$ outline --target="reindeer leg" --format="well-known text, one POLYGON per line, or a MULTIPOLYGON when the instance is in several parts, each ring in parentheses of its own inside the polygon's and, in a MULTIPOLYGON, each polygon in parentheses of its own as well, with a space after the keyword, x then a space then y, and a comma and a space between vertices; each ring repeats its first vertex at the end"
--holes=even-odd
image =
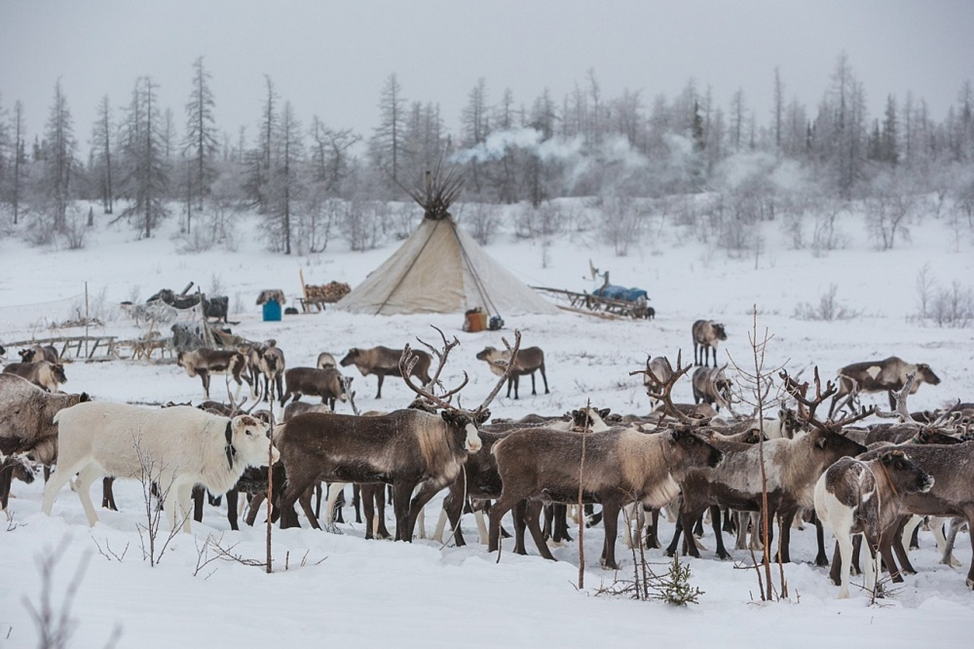
POLYGON ((360 508, 362 502, 361 497, 361 487, 359 483, 354 483, 353 488, 352 505, 355 512, 355 522, 361 525, 362 521, 361 510, 360 508))
POLYGON ((678 547, 681 535, 683 531, 682 519, 678 515, 675 525, 673 537, 670 544, 665 551, 666 556, 673 557, 678 550, 678 547))
POLYGON ((541 556, 546 559, 554 561, 555 560, 544 540, 539 523, 541 508, 541 503, 536 501, 522 501, 516 509, 515 524, 518 525, 518 518, 522 518, 520 534, 515 535, 520 537, 520 542, 522 551, 526 552, 523 541, 523 528, 526 527, 530 531, 541 556), (521 509, 521 516, 517 516, 517 509, 521 509))
POLYGON ((192 489, 192 497, 194 504, 194 510, 193 519, 197 522, 201 522, 203 518, 204 492, 203 488, 199 486, 194 486, 192 489))
POLYGON ((236 488, 231 488, 226 495, 228 521, 232 530, 239 531, 238 520, 238 492, 236 488))
POLYGON ((411 542, 410 515, 410 502, 414 484, 400 481, 393 485, 393 506, 397 529, 396 531, 395 540, 400 541, 411 542))
POLYGON ((715 505, 711 507, 711 512, 712 526, 714 531, 716 546, 716 554, 721 559, 731 558, 731 556, 726 549, 723 542, 721 526, 721 514, 719 506, 715 505))
MULTIPOLYGON (((368 484, 364 484, 361 486, 364 497, 362 507, 364 511, 365 523, 365 540, 374 539, 375 511, 375 500, 373 496, 375 492, 374 485, 368 484)), ((381 494, 381 485, 379 491, 381 494)))
POLYGON ((815 565, 819 567, 827 567, 829 563, 825 548, 824 535, 824 530, 822 525, 815 512, 813 510, 812 514, 814 523, 816 530, 817 554, 816 553, 815 565))
POLYGON ((613 570, 617 570, 618 566, 615 556, 615 546, 618 529, 618 524, 620 504, 612 499, 605 499, 602 506, 603 512, 603 524, 605 531, 603 549, 603 560, 602 564, 605 569, 613 570))
MULTIPOLYGON (((378 382, 378 387, 377 392, 376 399, 381 399, 381 389, 383 384, 384 378, 384 374, 380 373, 376 374, 378 382)), ((397 532, 398 535, 398 529, 397 532)))
POLYGON ((266 490, 258 492, 252 497, 248 506, 247 515, 245 521, 248 526, 253 526, 260 507, 266 497, 266 490))
POLYGON ((102 507, 114 511, 118 511, 113 492, 113 487, 114 477, 108 476, 103 479, 103 496, 102 507))
POLYGON ((648 549, 657 549, 661 548, 660 542, 658 537, 659 525, 660 510, 656 508, 651 510, 651 524, 647 528, 647 532, 645 542, 645 547, 648 549))

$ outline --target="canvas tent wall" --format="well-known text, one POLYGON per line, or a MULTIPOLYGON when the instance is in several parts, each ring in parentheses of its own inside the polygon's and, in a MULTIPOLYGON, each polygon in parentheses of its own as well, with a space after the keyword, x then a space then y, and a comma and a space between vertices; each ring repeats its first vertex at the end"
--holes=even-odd
POLYGON ((463 312, 478 307, 490 314, 510 315, 527 314, 555 314, 560 312, 556 306, 546 301, 492 258, 448 215, 444 218, 425 218, 398 250, 337 304, 337 308, 357 313, 383 314, 442 313, 463 312))

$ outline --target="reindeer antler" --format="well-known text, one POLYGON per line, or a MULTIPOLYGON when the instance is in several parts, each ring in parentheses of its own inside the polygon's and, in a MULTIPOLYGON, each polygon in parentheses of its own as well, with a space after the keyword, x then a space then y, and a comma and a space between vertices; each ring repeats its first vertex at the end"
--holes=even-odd
POLYGON ((354 400, 355 392, 350 390, 351 385, 354 377, 342 376, 340 380, 344 392, 355 416, 359 416, 360 412, 354 400))
POLYGON ((700 423, 701 420, 695 420, 677 409, 672 402, 671 392, 678 379, 687 374, 693 365, 682 366, 682 350, 678 350, 677 363, 670 378, 666 381, 661 380, 649 366, 644 370, 636 370, 629 372, 630 376, 641 374, 646 375, 653 379, 655 385, 647 386, 647 395, 664 403, 664 415, 672 416, 685 423, 700 423))
POLYGON ((787 370, 783 370, 778 374, 783 381, 786 392, 796 400, 799 406, 797 417, 821 431, 839 432, 845 426, 875 414, 877 408, 871 407, 860 411, 835 422, 830 415, 824 423, 815 417, 815 410, 827 399, 837 392, 836 386, 830 381, 826 382, 825 390, 823 393, 817 365, 814 372, 815 397, 809 400, 806 396, 810 386, 807 381, 800 384, 789 376, 787 370))
POLYGON ((443 343, 443 347, 442 351, 435 348, 430 344, 417 337, 417 341, 427 347, 430 351, 431 355, 437 358, 439 362, 435 372, 426 388, 430 389, 435 385, 439 384, 439 377, 446 362, 447 357, 452 349, 461 344, 455 335, 452 342, 448 342, 443 331, 434 325, 429 325, 439 333, 443 343))
MULTIPOLYGON (((419 359, 411 348, 407 342, 404 348, 399 362, 400 372, 404 381, 409 388, 421 397, 438 406, 449 409, 456 409, 449 402, 433 394, 432 389, 433 381, 426 387, 421 387, 415 384, 411 378, 411 373, 419 359)), ((464 380, 459 388, 450 392, 445 396, 453 395, 465 386, 468 380, 466 373, 464 373, 464 380)), ((445 353, 440 359, 440 367, 437 368, 436 375, 438 376, 442 369, 442 366, 445 362, 445 353)))
POLYGON ((893 393, 896 406, 892 412, 884 412, 877 408, 875 413, 878 417, 891 419, 898 417, 902 423, 909 424, 916 424, 909 412, 906 404, 907 398, 910 393, 916 377, 916 372, 914 371, 907 374, 905 382, 901 390, 893 393))
MULTIPOLYGON (((407 386, 419 396, 438 406, 451 410, 462 410, 449 402, 449 398, 458 393, 468 384, 469 378, 466 372, 462 373, 464 377, 460 385, 441 396, 433 395, 432 386, 436 381, 431 381, 427 387, 420 387, 411 380, 411 371, 418 359, 410 347, 406 343, 399 365, 402 376, 407 386)), ((514 365, 521 342, 521 335, 519 330, 515 330, 515 344, 512 348, 506 339, 502 339, 511 355, 507 371, 500 378, 496 386, 480 406, 470 412, 476 416, 484 412, 500 390, 514 365)), ((447 342, 445 336, 440 332, 444 342, 444 348, 441 352, 434 350, 440 361, 440 365, 435 372, 435 376, 439 376, 450 349, 458 345, 460 341, 447 342)), ((421 341, 425 345, 433 349, 429 344, 421 341)))

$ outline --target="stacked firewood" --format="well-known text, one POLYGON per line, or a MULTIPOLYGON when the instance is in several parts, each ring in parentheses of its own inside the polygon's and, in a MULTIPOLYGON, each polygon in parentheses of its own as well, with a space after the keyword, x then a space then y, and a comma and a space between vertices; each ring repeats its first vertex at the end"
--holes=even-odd
POLYGON ((305 299, 314 302, 335 302, 351 291, 350 285, 346 283, 333 281, 323 285, 305 285, 305 299))

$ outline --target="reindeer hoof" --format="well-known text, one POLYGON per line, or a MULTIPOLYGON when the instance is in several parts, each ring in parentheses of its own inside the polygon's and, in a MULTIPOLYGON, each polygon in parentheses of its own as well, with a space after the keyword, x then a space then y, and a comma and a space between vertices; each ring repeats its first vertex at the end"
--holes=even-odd
POLYGON ((817 556, 814 564, 818 567, 829 567, 829 560, 825 557, 821 556, 817 556))
POLYGON ((325 526, 324 530, 329 533, 333 534, 342 535, 344 534, 338 527, 335 523, 330 523, 325 526))

